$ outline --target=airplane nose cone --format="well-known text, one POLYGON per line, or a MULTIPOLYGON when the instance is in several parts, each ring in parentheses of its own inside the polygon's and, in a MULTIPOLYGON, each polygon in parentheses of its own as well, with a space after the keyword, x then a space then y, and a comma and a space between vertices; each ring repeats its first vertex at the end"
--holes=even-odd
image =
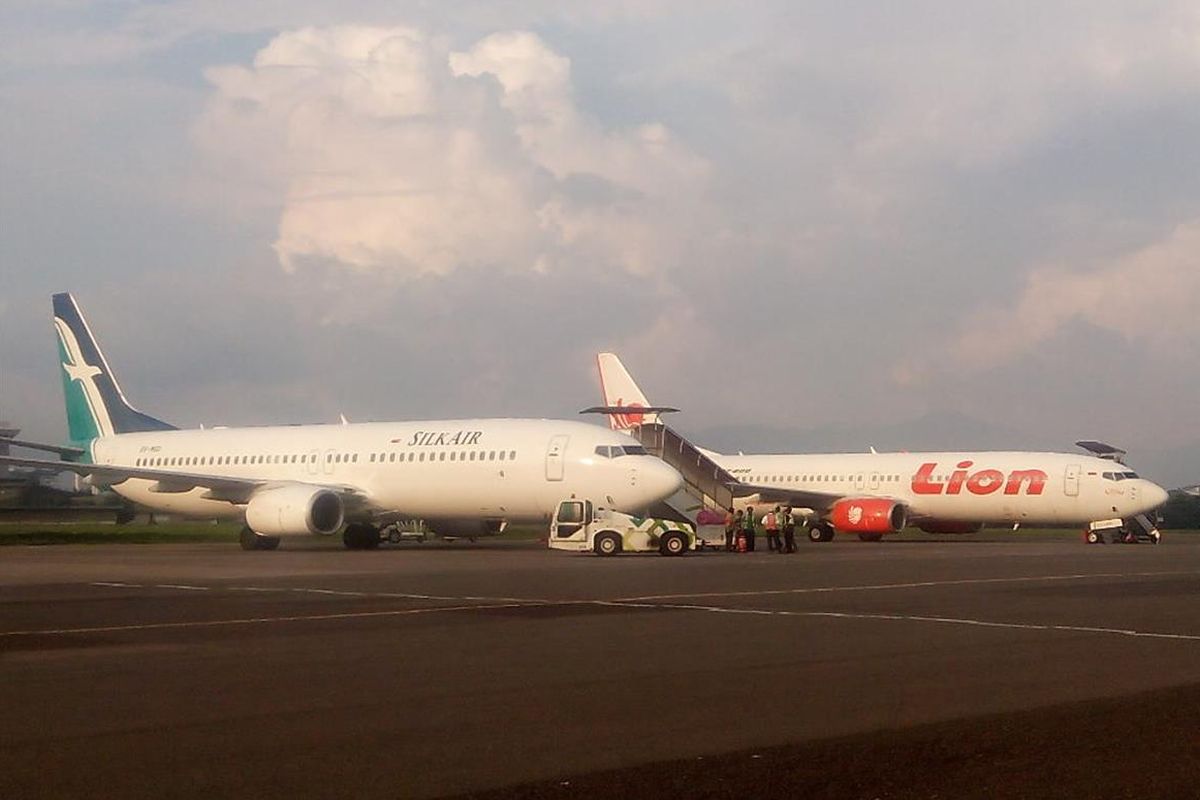
POLYGON ((639 479, 642 488, 648 496, 648 502, 657 502, 668 498, 680 490, 684 484, 683 479, 679 472, 669 465, 657 459, 652 459, 646 464, 639 479))
POLYGON ((1148 481, 1143 495, 1150 510, 1158 508, 1166 503, 1169 498, 1168 492, 1157 484, 1148 481))

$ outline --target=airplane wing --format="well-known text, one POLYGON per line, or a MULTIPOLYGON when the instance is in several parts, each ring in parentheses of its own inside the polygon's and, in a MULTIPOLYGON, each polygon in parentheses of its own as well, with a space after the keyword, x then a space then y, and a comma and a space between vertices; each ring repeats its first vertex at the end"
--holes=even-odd
MULTIPOLYGON (((206 488, 208 498, 239 504, 247 502, 256 491, 264 487, 284 483, 310 483, 305 481, 285 480, 267 480, 259 478, 243 478, 200 473, 178 472, 150 468, 102 465, 87 463, 0 456, 0 464, 19 467, 67 471, 108 484, 118 484, 129 479, 141 479, 157 481, 154 492, 166 494, 187 492, 197 488, 206 488)), ((366 496, 354 487, 321 483, 312 483, 342 494, 343 498, 364 506, 369 506, 366 496)))
POLYGON ((758 485, 742 482, 734 482, 728 484, 735 497, 758 496, 761 503, 771 505, 785 505, 794 508, 808 508, 818 511, 827 511, 836 503, 849 495, 798 489, 790 489, 782 487, 758 485))
POLYGON ((15 447, 23 448, 55 453, 65 458, 76 458, 85 455, 87 451, 81 448, 67 446, 53 445, 6 437, 0 437, 0 443, 15 447))

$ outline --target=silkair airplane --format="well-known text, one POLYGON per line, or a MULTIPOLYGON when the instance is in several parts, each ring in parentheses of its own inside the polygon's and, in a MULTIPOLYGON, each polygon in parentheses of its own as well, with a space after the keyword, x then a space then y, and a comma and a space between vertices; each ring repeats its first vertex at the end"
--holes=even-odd
POLYGON ((675 493, 682 486, 680 474, 617 432, 578 422, 531 419, 485 419, 181 430, 130 407, 71 295, 58 293, 53 299, 71 446, 67 448, 23 442, 17 444, 59 454, 71 460, 59 462, 3 456, 0 463, 67 470, 111 486, 121 496, 150 509, 193 517, 244 519, 242 546, 247 549, 275 549, 281 536, 333 535, 349 520, 342 537, 348 548, 371 548, 380 542, 380 525, 399 520, 422 519, 438 534, 479 535, 499 532, 509 522, 546 522, 559 501, 569 495, 591 498, 620 510, 636 513, 675 493))
POLYGON ((1161 534, 1146 515, 1166 502, 1168 492, 1119 463, 1125 452, 1097 442, 1077 443, 1104 457, 1048 452, 961 452, 774 455, 725 455, 698 448, 658 423, 658 414, 672 409, 652 407, 615 354, 599 353, 598 359, 604 405, 587 411, 608 414, 612 428, 639 433, 645 428, 659 426, 673 435, 674 450, 691 452, 690 460, 679 465, 687 482, 698 485, 688 473, 723 476, 740 504, 788 505, 809 512, 811 541, 830 541, 836 531, 857 533, 861 539, 874 541, 912 524, 929 533, 966 533, 978 531, 986 524, 1081 525, 1089 542, 1103 542, 1105 530, 1131 541, 1141 535, 1157 543, 1161 534))

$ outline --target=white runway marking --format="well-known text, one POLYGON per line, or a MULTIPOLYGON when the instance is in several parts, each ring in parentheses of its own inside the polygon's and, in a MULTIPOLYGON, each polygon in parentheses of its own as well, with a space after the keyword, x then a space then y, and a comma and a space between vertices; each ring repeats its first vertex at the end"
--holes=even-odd
POLYGON ((809 618, 821 618, 878 621, 895 621, 929 623, 1021 630, 1092 633, 1140 638, 1200 641, 1200 635, 1089 626, 1029 623, 1017 623, 966 618, 875 613, 800 611, 735 608, 689 604, 675 604, 606 602, 601 604, 617 606, 648 608, 663 608, 698 611, 708 613, 809 618))
POLYGON ((202 621, 168 622, 104 626, 14 631, 0 632, 0 637, 13 637, 138 631, 256 625, 276 623, 362 619, 376 617, 401 616, 463 611, 483 609, 496 609, 533 606, 537 603, 503 603, 505 604, 447 606, 412 609, 334 613, 327 614, 262 617, 202 621))
POLYGON ((735 607, 689 603, 659 602, 690 598, 723 597, 758 597, 876 591, 951 586, 1068 581, 1108 578, 1130 578, 1195 575, 1194 571, 1156 571, 1127 573, 1089 573, 1001 578, 964 579, 899 583, 743 591, 666 594, 607 599, 554 600, 550 599, 473 596, 453 596, 387 592, 360 592, 307 587, 257 587, 253 586, 207 587, 183 584, 158 584, 151 586, 118 582, 93 582, 91 586, 117 588, 152 588, 188 591, 221 590, 247 592, 282 592, 365 598, 453 602, 457 605, 405 609, 182 622, 170 622, 92 627, 0 632, 0 637, 93 633, 230 626, 329 620, 342 620, 507 608, 582 606, 590 605, 615 608, 673 610, 732 615, 937 624, 1017 630, 1086 633, 1136 638, 1200 641, 1200 635, 1096 626, 1012 622, 940 616, 824 611, 800 611, 735 607))
POLYGON ((452 601, 470 601, 538 604, 558 601, 548 601, 537 598, 503 597, 464 595, 436 595, 412 593, 382 592, 369 592, 308 587, 209 586, 178 584, 138 584, 118 582, 91 582, 90 586, 110 588, 146 588, 171 589, 189 591, 219 591, 265 593, 305 593, 322 595, 380 599, 400 599, 447 602, 452 601))
POLYGON ((633 596, 617 598, 617 602, 638 602, 642 601, 718 597, 743 597, 877 591, 951 586, 1035 582, 1073 581, 1101 578, 1121 578, 1196 575, 1194 571, 1159 571, 1155 572, 1115 573, 1086 573, 1059 575, 998 578, 960 579, 881 584, 799 588, 682 593, 633 596))

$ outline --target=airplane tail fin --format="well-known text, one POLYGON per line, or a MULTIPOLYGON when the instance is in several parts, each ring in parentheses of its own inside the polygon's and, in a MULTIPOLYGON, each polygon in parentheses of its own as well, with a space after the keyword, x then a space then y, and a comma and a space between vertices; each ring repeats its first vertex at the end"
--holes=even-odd
POLYGON ((597 357, 602 393, 605 406, 612 408, 629 408, 627 413, 609 413, 610 427, 615 430, 627 430, 643 424, 653 424, 658 422, 658 413, 651 411, 653 407, 627 371, 618 356, 612 353, 599 353, 597 357))
POLYGON ((54 324, 56 328, 70 440, 75 443, 85 443, 97 437, 136 431, 173 430, 174 426, 149 416, 132 407, 125 398, 114 374, 108 365, 73 297, 68 292, 53 295, 54 324))

